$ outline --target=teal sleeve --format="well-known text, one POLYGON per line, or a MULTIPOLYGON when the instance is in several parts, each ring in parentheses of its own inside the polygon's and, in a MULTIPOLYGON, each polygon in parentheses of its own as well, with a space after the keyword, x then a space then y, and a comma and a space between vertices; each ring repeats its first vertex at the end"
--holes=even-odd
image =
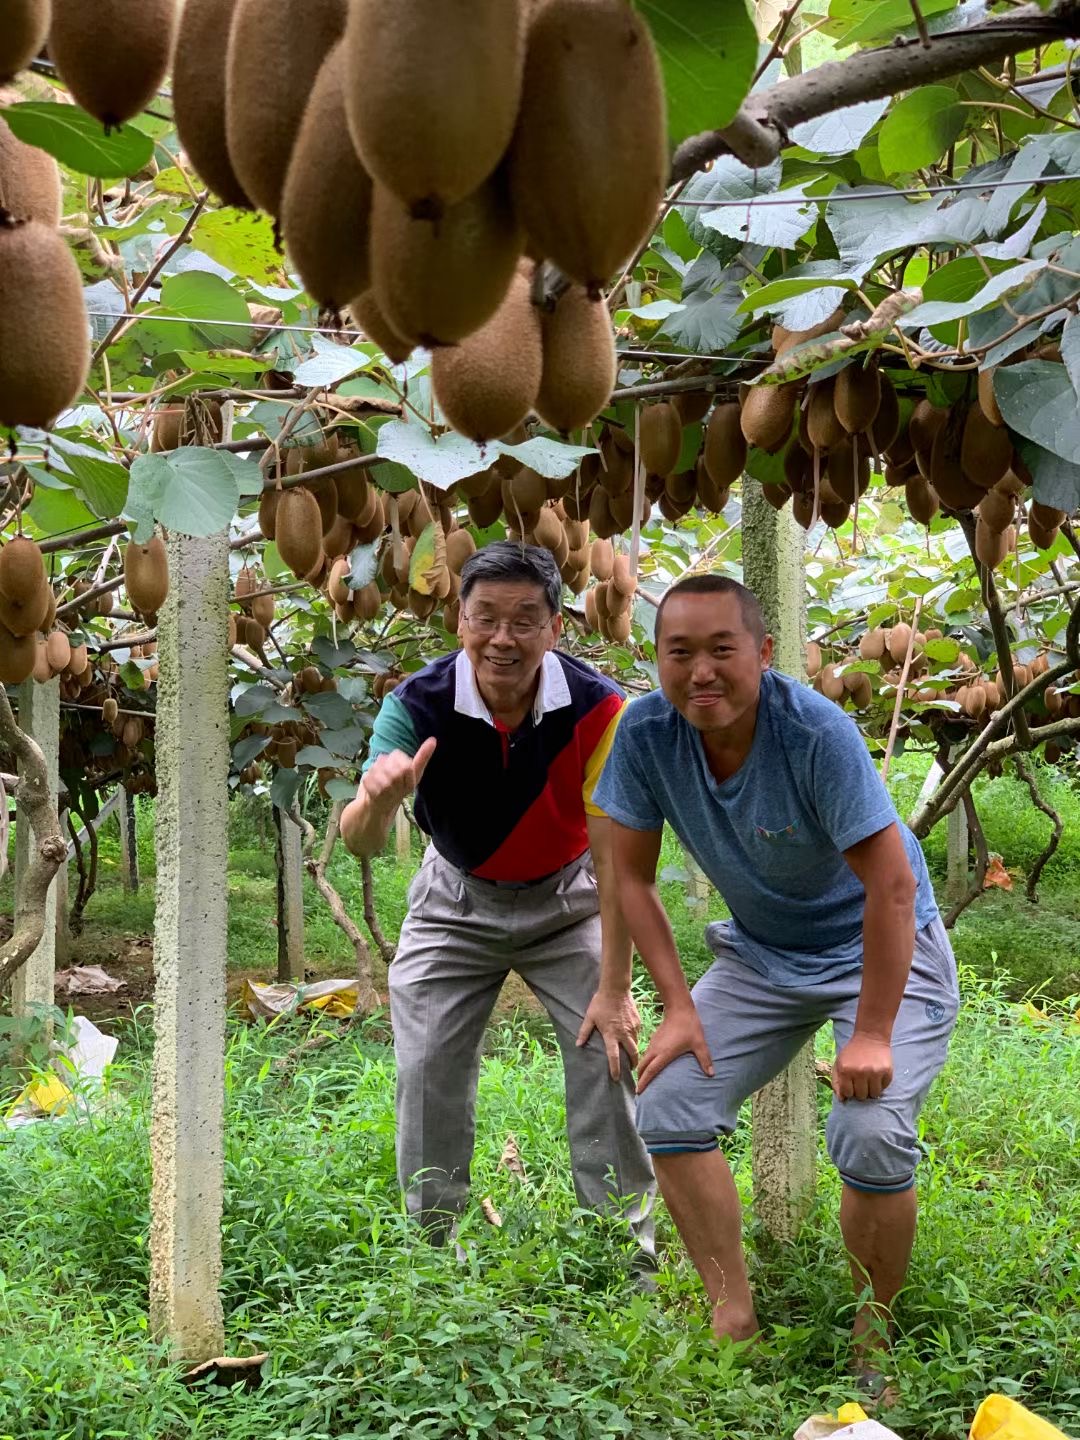
POLYGON ((383 700, 376 716, 369 744, 368 755, 361 770, 365 773, 379 756, 397 750, 411 756, 419 749, 419 742, 410 712, 392 690, 383 700))

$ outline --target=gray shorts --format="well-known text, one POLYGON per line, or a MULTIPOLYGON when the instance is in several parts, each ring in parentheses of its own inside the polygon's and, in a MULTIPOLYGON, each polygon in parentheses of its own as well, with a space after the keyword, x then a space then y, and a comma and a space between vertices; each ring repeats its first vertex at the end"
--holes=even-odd
MULTIPOLYGON (((862 977, 861 968, 827 983, 799 988, 779 987, 737 959, 727 923, 708 927, 707 940, 717 960, 691 991, 705 1031, 716 1074, 709 1079, 692 1055, 683 1055, 666 1067, 637 1099, 637 1126, 648 1150, 655 1155, 716 1149, 718 1136, 732 1134, 742 1102, 780 1073, 825 1022, 831 1020, 838 1052, 852 1036, 862 977)), ((828 1153, 845 1183, 861 1190, 891 1193, 911 1188, 918 1157, 916 1121, 933 1079, 943 1067, 959 1004, 955 961, 944 925, 938 919, 918 932, 911 971, 893 1031, 894 1080, 878 1100, 833 1102, 826 1130, 828 1153)))

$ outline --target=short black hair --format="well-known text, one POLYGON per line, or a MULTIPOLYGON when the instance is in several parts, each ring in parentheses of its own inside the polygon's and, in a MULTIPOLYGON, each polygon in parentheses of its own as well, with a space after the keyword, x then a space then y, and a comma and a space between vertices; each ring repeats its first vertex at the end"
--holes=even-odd
POLYGON ((545 548, 513 541, 495 541, 485 546, 469 557, 461 571, 461 600, 466 602, 475 585, 480 582, 530 582, 540 586, 551 613, 555 615, 561 612, 563 582, 559 568, 551 551, 545 548))
POLYGON ((664 608, 671 598, 680 594, 733 594, 737 598, 745 627, 759 646, 765 641, 767 629, 759 601, 750 589, 729 577, 711 574, 700 574, 681 580, 667 590, 660 601, 656 611, 654 630, 654 642, 658 645, 664 608))

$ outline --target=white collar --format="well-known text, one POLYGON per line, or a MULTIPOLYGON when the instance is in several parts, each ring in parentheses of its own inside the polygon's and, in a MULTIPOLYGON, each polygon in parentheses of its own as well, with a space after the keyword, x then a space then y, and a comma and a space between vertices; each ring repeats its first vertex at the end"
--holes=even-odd
MULTIPOLYGON (((543 658, 537 694, 532 709, 533 724, 539 724, 544 714, 569 706, 572 702, 568 684, 561 664, 555 651, 546 651, 543 658)), ((482 720, 494 726, 493 717, 479 691, 474 670, 464 649, 458 651, 455 667, 455 711, 469 717, 482 720)))

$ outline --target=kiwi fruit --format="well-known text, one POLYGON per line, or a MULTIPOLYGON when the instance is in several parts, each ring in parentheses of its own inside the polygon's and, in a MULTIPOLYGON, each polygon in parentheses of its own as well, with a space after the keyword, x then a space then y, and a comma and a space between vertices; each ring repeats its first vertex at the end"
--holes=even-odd
POLYGON ((713 401, 713 391, 703 389, 681 392, 672 396, 672 401, 684 426, 695 424, 703 421, 708 413, 713 401))
POLYGON ((474 192, 494 171, 510 144, 520 103, 524 52, 523 0, 409 0, 408 4, 387 6, 383 0, 352 0, 345 37, 348 125, 356 151, 371 175, 415 218, 438 222, 447 207, 474 192))
POLYGON ((483 494, 471 497, 467 500, 467 508, 471 522, 481 531, 496 523, 502 513, 503 503, 500 489, 496 488, 483 494))
POLYGON ((282 491, 277 509, 275 542, 283 560, 298 578, 306 578, 319 563, 323 553, 322 540, 322 519, 317 500, 309 489, 299 486, 282 491))
POLYGON ((324 480, 312 481, 310 487, 319 508, 323 535, 327 535, 335 525, 338 518, 337 490, 332 477, 328 477, 324 480))
POLYGON ((873 427, 880 406, 881 388, 880 374, 876 365, 864 366, 859 360, 843 368, 835 377, 833 399, 837 419, 848 434, 860 434, 873 427))
POLYGON ((849 503, 853 502, 867 490, 870 480, 870 465, 868 453, 859 442, 858 432, 848 432, 842 440, 831 448, 828 455, 827 470, 829 482, 833 490, 841 500, 849 503))
POLYGON ((849 502, 843 501, 828 501, 822 499, 820 505, 820 517, 829 528, 838 529, 851 518, 851 506, 849 502))
POLYGON ((1033 544, 1041 551, 1048 551, 1054 544, 1058 535, 1058 527, 1049 527, 1042 525, 1034 513, 1029 513, 1027 519, 1027 525, 1029 536, 1033 544))
POLYGON ((860 671, 847 671, 842 678, 845 691, 850 695, 852 702, 857 709, 863 710, 868 708, 873 700, 873 691, 869 675, 860 671))
POLYGON ((218 400, 193 397, 186 405, 160 405, 155 408, 151 442, 151 452, 171 451, 185 445, 212 445, 219 442, 223 435, 222 407, 218 400))
POLYGON ((471 555, 476 552, 476 544, 469 530, 460 527, 446 537, 446 560, 449 568, 453 574, 460 575, 462 568, 471 555))
POLYGON ((169 571, 166 547, 161 537, 154 535, 146 544, 131 540, 124 550, 124 566, 125 586, 132 608, 144 615, 157 614, 164 602, 169 589, 169 571))
POLYGON ((646 472, 668 477, 674 469, 678 461, 682 439, 682 427, 677 410, 669 401, 643 406, 640 412, 640 457, 646 472))
POLYGON ((997 366, 979 371, 977 379, 977 394, 978 404, 984 416, 989 423, 1001 428, 1005 423, 995 396, 993 379, 997 366))
POLYGON ((1038 501, 1033 501, 1031 505, 1031 514, 1041 526, 1047 529, 1057 529, 1062 525, 1067 517, 1065 511, 1057 508, 1048 506, 1038 501))
POLYGON ((667 476, 665 480, 665 491, 671 500, 677 505, 684 505, 692 506, 697 498, 697 479, 696 470, 686 472, 674 473, 667 476))
POLYGON ((84 0, 52 0, 48 41, 50 59, 76 102, 109 129, 119 126, 141 112, 160 89, 171 61, 177 18, 176 0, 140 0, 136 5, 127 0, 96 0, 91 6, 84 0))
POLYGON ((843 678, 838 672, 838 665, 834 662, 827 662, 821 667, 816 678, 817 687, 825 697, 836 702, 842 701, 845 693, 843 678))
POLYGON ((860 637, 859 648, 860 657, 864 660, 880 660, 884 657, 886 646, 885 632, 879 627, 867 631, 860 637))
POLYGON ((229 31, 239 0, 183 0, 172 73, 173 109, 179 140, 199 178, 226 204, 249 209, 251 204, 231 165, 226 141, 226 67, 229 31))
POLYGON ((740 408, 737 402, 719 403, 714 409, 705 428, 702 456, 704 466, 715 485, 721 490, 727 489, 741 477, 746 463, 747 441, 740 424, 740 408))
POLYGON ((4 624, 0 623, 0 682, 6 685, 21 684, 33 674, 38 655, 38 641, 32 633, 20 636, 12 633, 4 624))
POLYGON ((509 289, 523 245, 523 234, 510 206, 504 177, 498 172, 466 198, 448 207, 436 227, 427 221, 412 219, 394 194, 377 183, 374 188, 371 229, 373 288, 377 305, 394 331, 429 346, 457 343, 480 328, 495 313, 509 289))
POLYGON ((951 410, 947 420, 938 430, 934 438, 931 451, 929 480, 944 505, 954 510, 968 510, 977 507, 985 491, 966 478, 961 463, 961 447, 966 418, 957 410, 951 410))
POLYGON ((72 653, 69 638, 62 630, 54 630, 46 639, 46 656, 53 672, 58 673, 65 670, 69 667, 72 653))
POLYGON ((989 490, 1003 478, 1010 468, 1013 456, 1012 444, 1007 430, 991 421, 986 415, 981 404, 973 404, 968 411, 964 424, 961 445, 961 467, 965 478, 980 489, 989 490))
MULTIPOLYGON (((229 160, 244 191, 255 205, 276 217, 279 213, 288 164, 308 100, 323 62, 344 31, 348 10, 347 0, 238 0, 229 34, 226 62, 226 131, 229 160)), ((335 177, 324 174, 323 183, 332 189, 335 177)))
POLYGON ((892 660, 897 664, 902 664, 907 655, 912 633, 911 626, 902 621, 888 632, 887 649, 892 660))
POLYGON ((730 497, 730 487, 718 485, 707 469, 703 455, 699 455, 696 462, 694 474, 696 494, 703 509, 714 514, 720 514, 727 504, 730 497))
POLYGON ((814 498, 812 492, 795 492, 791 494, 792 512, 796 521, 805 531, 809 531, 814 521, 814 498))
POLYGON ((609 622, 609 635, 612 642, 621 645, 627 645, 631 639, 632 627, 632 614, 628 611, 620 615, 612 616, 609 622))
POLYGON ((274 540, 276 533, 276 517, 277 507, 283 492, 275 488, 265 488, 261 492, 258 509, 258 516, 259 528, 265 539, 274 540))
POLYGON ((761 488, 762 495, 770 506, 779 511, 791 500, 793 493, 787 483, 762 483, 761 488))
POLYGON ((996 487, 987 492, 978 505, 978 517, 992 532, 1001 533, 1012 523, 1016 508, 1015 497, 996 487))
POLYGON ((618 268, 631 257, 655 227, 668 176, 665 99, 659 59, 647 23, 625 0, 546 0, 534 10, 528 33, 520 109, 509 159, 514 207, 528 234, 531 252, 545 257, 595 298, 618 268))
POLYGON ((911 444, 915 451, 929 452, 932 448, 934 439, 938 432, 946 422, 950 413, 948 409, 932 406, 928 400, 923 399, 916 404, 909 420, 908 431, 911 444))
POLYGON ((46 428, 80 396, 90 363, 89 326, 78 265, 58 232, 38 220, 19 221, 0 209, 0 314, 3 318, 3 342, 0 346, 0 425, 46 428))
POLYGON ((605 304, 591 300, 583 287, 571 286, 557 301, 552 311, 542 314, 543 371, 536 403, 537 412, 547 425, 563 434, 588 426, 608 404, 616 379, 617 368, 613 328, 605 304))
MULTIPOLYGON (((0 116, 0 205, 18 219, 35 220, 54 228, 60 223, 63 208, 62 185, 59 168, 50 154, 36 146, 26 144, 17 138, 0 116)), ((7 97, 0 94, 0 103, 5 103, 7 97)))
POLYGON ((42 554, 37 543, 25 536, 16 536, 0 547, 0 592, 10 601, 20 604, 27 604, 35 599, 46 582, 46 578, 42 554))
POLYGON ((6 628, 14 634, 21 637, 42 629, 48 617, 52 594, 48 585, 44 583, 25 600, 11 600, 0 591, 0 620, 6 628))
POLYGON ((996 569, 1004 560, 1009 552, 1009 540, 1012 529, 1011 525, 1001 532, 992 530, 980 516, 976 524, 975 547, 977 556, 982 565, 991 570, 996 569))
POLYGON ((740 428, 747 443, 770 453, 776 453, 790 436, 799 390, 798 384, 789 383, 773 386, 758 385, 748 389, 740 416, 740 428))
POLYGON ((36 683, 46 683, 53 678, 53 672, 48 660, 46 650, 46 641, 43 634, 39 633, 34 636, 36 649, 32 677, 36 683))
POLYGON ((268 631, 274 620, 275 612, 275 603, 273 594, 260 594, 255 597, 251 604, 251 611, 253 619, 268 631))
POLYGON ((50 0, 3 0, 3 26, 0 32, 0 82, 10 79, 27 66, 40 52, 48 36, 51 14, 50 0))
POLYGON ((910 514, 917 523, 928 527, 940 509, 940 503, 937 494, 920 474, 916 474, 907 480, 905 487, 905 497, 910 514))
POLYGON ((369 237, 372 181, 355 153, 345 122, 345 58, 342 41, 328 55, 319 71, 296 138, 285 179, 281 203, 281 226, 285 247, 309 295, 326 308, 338 313, 353 296, 365 291, 370 283, 369 237))
POLYGON ((352 600, 354 613, 359 620, 366 622, 372 620, 377 616, 382 605, 382 595, 376 583, 371 582, 353 593, 352 600))
POLYGON ((813 461, 796 439, 790 442, 783 456, 784 479, 794 494, 804 493, 812 495, 814 488, 814 465, 813 461))
MULTIPOLYGON (((338 515, 361 524, 369 520, 374 506, 375 497, 367 478, 365 469, 356 468, 339 472, 334 478, 337 494, 338 515)), ((346 454, 341 458, 351 458, 346 454)))
POLYGON ((520 467, 512 478, 503 480, 501 486, 502 504, 508 519, 512 519, 519 514, 523 517, 533 513, 538 513, 547 500, 545 478, 527 467, 520 467))
POLYGON ((835 406, 835 381, 830 378, 809 386, 805 415, 806 433, 812 447, 826 451, 840 442, 846 432, 837 414, 835 406))
POLYGON ((400 364, 407 360, 415 347, 415 341, 405 338, 390 323, 380 308, 373 293, 370 289, 351 299, 348 308, 354 322, 367 338, 379 346, 383 353, 392 364, 400 364))
POLYGON ((449 424, 460 433, 480 443, 502 436, 524 420, 533 408, 541 383, 543 356, 540 319, 531 301, 529 279, 520 273, 513 276, 507 294, 491 319, 456 346, 437 349, 432 357, 431 376, 436 398, 449 424))
POLYGON ((779 356, 797 346, 814 340, 835 332, 843 322, 844 312, 842 307, 838 307, 815 326, 799 331, 792 331, 780 324, 774 325, 771 338, 775 354, 779 356))

